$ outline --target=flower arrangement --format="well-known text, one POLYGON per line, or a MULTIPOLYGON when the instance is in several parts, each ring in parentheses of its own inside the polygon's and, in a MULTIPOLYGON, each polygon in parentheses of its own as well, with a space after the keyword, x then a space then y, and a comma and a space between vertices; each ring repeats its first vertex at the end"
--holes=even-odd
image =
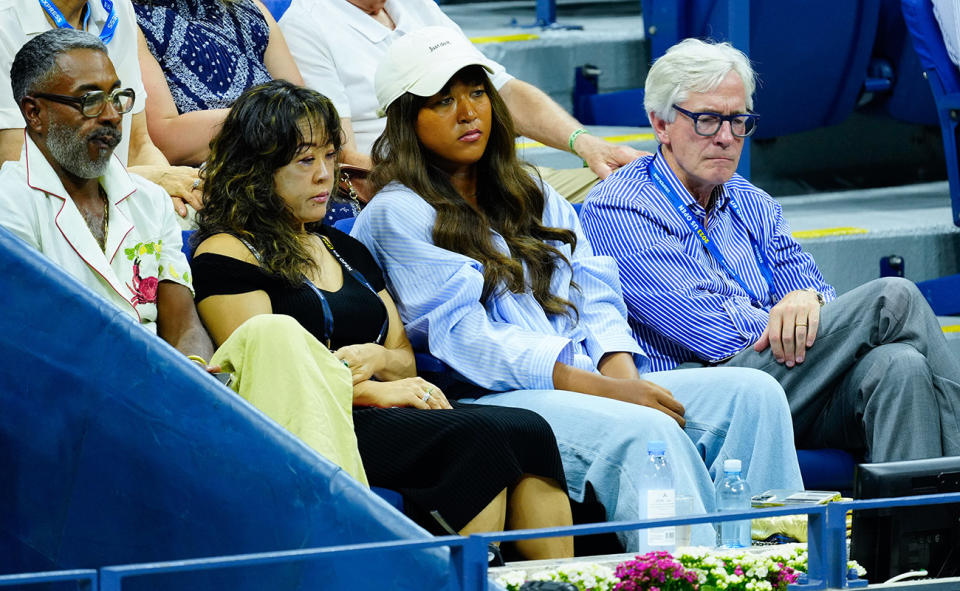
MULTIPOLYGON (((785 591, 789 584, 797 582, 799 575, 807 571, 807 550, 801 546, 789 547, 773 547, 764 551, 727 551, 700 549, 687 549, 674 556, 667 552, 651 552, 618 564, 615 569, 592 563, 577 563, 528 575, 522 571, 513 571, 496 580, 510 591, 517 591, 524 582, 530 580, 552 580, 572 583, 581 591, 785 591)), ((847 565, 861 576, 866 573, 854 560, 847 565)))
POLYGON ((516 591, 528 580, 558 581, 572 583, 581 591, 612 591, 617 580, 613 569, 599 564, 591 563, 574 563, 550 570, 535 572, 528 576, 524 571, 515 571, 508 573, 496 580, 510 591, 516 591))
MULTIPOLYGON (((786 591, 787 585, 796 582, 799 577, 799 572, 788 564, 788 558, 774 553, 754 553, 750 552, 730 553, 710 553, 700 550, 692 550, 681 553, 679 560, 682 564, 698 573, 699 591, 786 591)), ((806 558, 804 550, 803 562, 805 570, 806 558)))
POLYGON ((698 591, 699 575, 693 570, 689 570, 669 553, 664 551, 659 551, 646 554, 624 562, 617 566, 615 573, 620 580, 614 587, 614 591, 698 591))

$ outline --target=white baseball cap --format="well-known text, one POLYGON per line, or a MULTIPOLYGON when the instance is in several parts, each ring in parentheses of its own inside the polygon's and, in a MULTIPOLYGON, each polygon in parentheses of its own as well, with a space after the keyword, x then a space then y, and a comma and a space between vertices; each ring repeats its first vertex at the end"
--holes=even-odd
POLYGON ((441 90, 457 71, 471 65, 483 66, 490 74, 494 72, 493 64, 476 49, 470 41, 459 32, 448 27, 432 26, 422 28, 405 35, 392 43, 375 74, 375 89, 379 107, 378 115, 382 117, 390 104, 406 92, 425 97, 432 96, 441 90))

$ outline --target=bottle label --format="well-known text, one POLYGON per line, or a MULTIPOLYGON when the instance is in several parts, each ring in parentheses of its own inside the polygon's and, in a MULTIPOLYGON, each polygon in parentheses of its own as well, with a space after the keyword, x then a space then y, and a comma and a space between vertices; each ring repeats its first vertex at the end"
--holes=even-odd
MULTIPOLYGON (((648 519, 671 517, 675 517, 675 489, 648 489, 647 493, 646 506, 648 519)), ((648 546, 673 546, 675 542, 676 527, 647 528, 648 546)))

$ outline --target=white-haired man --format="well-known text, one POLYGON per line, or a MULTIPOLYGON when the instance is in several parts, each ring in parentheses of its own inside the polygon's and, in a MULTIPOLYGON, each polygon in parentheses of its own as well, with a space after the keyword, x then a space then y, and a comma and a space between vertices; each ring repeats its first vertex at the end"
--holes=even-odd
POLYGON ((730 45, 687 39, 674 46, 651 67, 646 83, 645 105, 660 145, 658 153, 625 166, 591 192, 581 217, 594 251, 617 258, 633 333, 660 371, 689 363, 758 368, 779 379, 788 395, 798 444, 807 447, 839 447, 862 453, 873 462, 960 454, 960 365, 949 350, 932 311, 912 282, 893 278, 875 280, 839 297, 823 278, 812 257, 792 239, 779 203, 735 173, 745 138, 755 131, 758 117, 751 112, 755 75, 746 56, 730 45))

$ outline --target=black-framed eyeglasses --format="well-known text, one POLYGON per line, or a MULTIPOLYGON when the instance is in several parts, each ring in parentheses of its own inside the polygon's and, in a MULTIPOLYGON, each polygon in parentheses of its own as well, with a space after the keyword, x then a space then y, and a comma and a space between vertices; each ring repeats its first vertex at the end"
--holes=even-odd
POLYGON ((133 107, 135 100, 135 91, 131 88, 115 89, 108 94, 101 90, 89 91, 78 97, 57 94, 43 93, 33 93, 31 96, 73 106, 82 112, 84 117, 91 118, 99 116, 103 111, 107 102, 110 101, 116 111, 121 115, 130 111, 133 107))
POLYGON ((742 113, 724 115, 713 112, 692 112, 673 104, 674 109, 692 119, 695 132, 699 135, 708 137, 716 135, 720 130, 723 122, 729 122, 732 134, 737 137, 746 137, 751 135, 756 131, 759 115, 742 113))

